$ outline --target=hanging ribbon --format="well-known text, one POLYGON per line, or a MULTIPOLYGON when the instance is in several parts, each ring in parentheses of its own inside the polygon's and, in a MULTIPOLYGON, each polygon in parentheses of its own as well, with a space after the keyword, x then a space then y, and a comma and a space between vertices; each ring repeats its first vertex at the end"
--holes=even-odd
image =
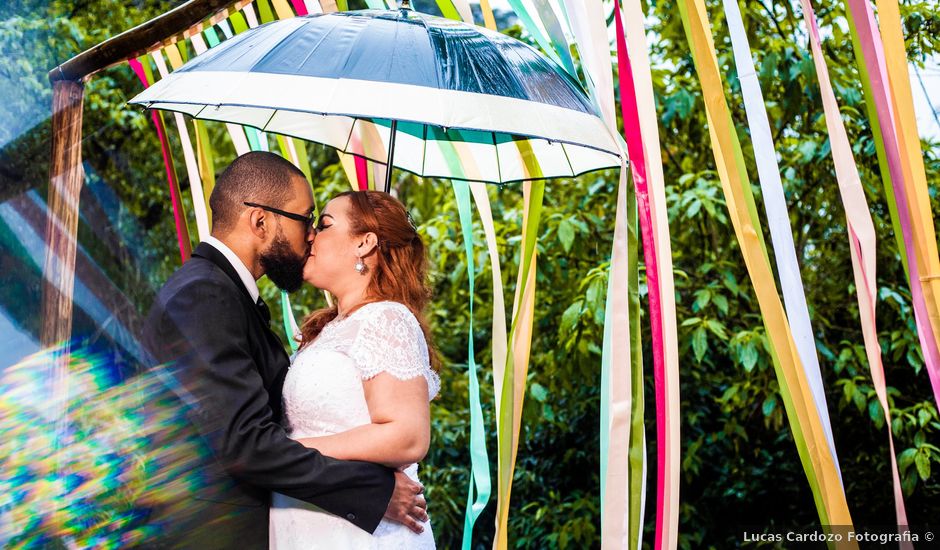
POLYGON ((249 28, 253 28, 259 25, 259 22, 255 14, 252 4, 247 4, 242 10, 242 12, 245 17, 248 24, 249 28))
MULTIPOLYGON (((160 111, 152 110, 151 117, 155 126, 160 144, 167 176, 179 247, 182 261, 186 262, 191 256, 191 244, 180 195, 179 186, 175 169, 165 132, 164 120, 160 111)), ((145 88, 150 86, 154 81, 147 57, 143 55, 141 58, 128 60, 129 64, 142 83, 145 88)))
MULTIPOLYGON (((925 257, 927 283, 931 288, 936 310, 940 308, 937 302, 940 298, 940 270, 933 219, 931 213, 931 204, 926 181, 926 176, 914 112, 910 78, 897 0, 877 0, 880 28, 885 60, 891 91, 897 131, 910 172, 911 190, 909 194, 918 207, 913 215, 919 222, 915 227, 915 236, 925 257)), ((937 335, 938 325, 932 317, 933 333, 937 335)))
POLYGON ((494 15, 492 9, 490 5, 489 0, 480 0, 479 4, 482 12, 485 27, 493 31, 497 31, 496 23, 494 15))
MULTIPOLYGON (((511 352, 507 354, 507 362, 501 387, 497 388, 500 410, 497 422, 498 456, 498 501, 494 549, 506 550, 508 546, 508 520, 512 481, 517 456, 522 409, 527 377, 534 317, 534 306, 536 283, 536 246, 545 185, 543 180, 523 182, 523 216, 522 247, 509 340, 511 344, 511 352)), ((541 170, 530 161, 526 163, 529 177, 541 178, 541 170)), ((521 148, 527 146, 522 142, 517 142, 521 148)))
MULTIPOLYGON (((621 167, 617 198, 614 244, 608 286, 601 378, 601 468, 602 548, 638 548, 641 543, 643 503, 645 490, 645 433, 643 427, 643 399, 642 349, 640 341, 636 215, 634 190, 628 185, 625 159, 621 167)), ((591 84, 594 98, 612 136, 618 136, 606 20, 600 3, 575 2, 570 0, 567 11, 586 77, 591 84)), ((650 242, 650 249, 644 248, 648 272, 653 271, 648 287, 653 298, 650 305, 657 327, 660 319, 655 253, 650 242)), ((626 99, 625 108, 633 100, 632 81, 621 66, 621 97, 626 99)), ((631 150, 631 162, 644 164, 642 150, 635 159, 631 150)), ((661 340, 654 342, 654 355, 662 349, 661 340)), ((634 163, 634 180, 640 188, 634 163)), ((660 453, 666 453, 666 445, 660 445, 660 453)), ((644 236, 652 238, 648 229, 644 236)), ((661 376, 657 388, 662 389, 661 376)))
MULTIPOLYGON (((667 487, 678 487, 679 480, 678 459, 680 448, 670 446, 669 429, 678 429, 678 411, 668 408, 667 376, 665 369, 665 348, 663 340, 662 305, 660 299, 659 264, 653 239, 653 222, 648 189, 647 166, 642 140, 632 67, 626 45, 620 7, 615 5, 616 39, 619 71, 621 107, 624 124, 624 134, 630 157, 634 184, 636 192, 648 287, 648 296, 652 337, 657 423, 657 509, 656 548, 674 548, 677 542, 677 521, 672 523, 671 518, 678 518, 678 502, 667 487)), ((631 539, 631 547, 637 547, 640 541, 631 539)))
POLYGON ((255 0, 255 6, 257 7, 260 20, 262 24, 274 21, 275 19, 269 0, 255 0))
MULTIPOLYGON (((675 292, 667 204, 658 127, 643 13, 639 0, 623 0, 625 36, 631 63, 630 67, 634 82, 633 90, 639 110, 639 124, 648 185, 650 190, 649 201, 652 219, 653 239, 659 270, 660 300, 662 311, 662 330, 663 336, 666 437, 670 451, 665 458, 671 475, 667 478, 664 499, 674 504, 669 507, 663 521, 663 531, 656 536, 658 540, 678 541, 679 474, 680 470, 680 417, 678 340, 675 307, 675 292)), ((642 542, 646 474, 645 461, 645 436, 643 432, 642 413, 634 412, 631 436, 631 468, 630 472, 631 506, 637 511, 631 516, 630 537, 638 549, 642 542)), ((642 409, 642 392, 634 390, 634 410, 642 409)))
POLYGON ((737 136, 724 95, 719 68, 703 0, 682 0, 679 4, 683 24, 693 55, 693 60, 702 86, 711 140, 717 169, 732 222, 761 310, 781 393, 801 460, 812 490, 822 525, 826 528, 831 525, 851 525, 851 518, 838 473, 821 425, 821 419, 803 370, 776 287, 762 238, 737 136))
POLYGON ((485 441, 484 423, 480 398, 479 382, 475 360, 473 322, 475 283, 475 270, 473 250, 470 189, 466 181, 452 181, 457 203, 459 219, 463 236, 467 266, 469 293, 468 363, 471 424, 470 437, 470 444, 472 475, 472 481, 469 485, 467 505, 467 513, 465 517, 462 548, 467 550, 471 549, 473 525, 485 507, 490 495, 491 487, 485 441))
POLYGON ((562 63, 562 67, 574 78, 577 79, 577 75, 570 52, 569 45, 563 28, 549 0, 533 0, 540 21, 547 33, 553 48, 562 63))
POLYGON ((203 197, 205 198, 206 210, 210 231, 212 226, 212 213, 209 207, 209 199, 214 188, 215 182, 214 152, 210 141, 208 137, 208 132, 204 122, 199 120, 194 120, 196 140, 196 152, 199 171, 203 187, 203 197))
MULTIPOLYGON (((193 209, 195 216, 198 236, 201 242, 210 235, 209 220, 206 206, 207 202, 203 194, 203 186, 199 168, 186 124, 182 114, 175 111, 173 114, 179 135, 181 144, 192 196, 193 209)), ((174 44, 165 49, 174 71, 184 64, 178 50, 174 44)), ((160 49, 151 53, 161 77, 164 78, 170 73, 160 49)))
POLYGON ((291 0, 291 3, 297 16, 304 16, 308 14, 308 7, 304 4, 303 0, 291 0))
MULTIPOLYGON (((452 181, 464 240, 469 282, 470 308, 468 335, 469 410, 471 419, 470 438, 471 472, 472 479, 469 485, 462 543, 463 550, 471 549, 473 526, 488 502, 492 489, 487 451, 485 441, 485 433, 473 339, 473 309, 475 289, 475 276, 472 243, 472 223, 470 213, 470 201, 471 185, 485 185, 471 180, 479 178, 480 170, 467 150, 467 143, 442 141, 438 143, 450 170, 457 177, 472 181, 452 181)), ((493 332, 494 352, 499 341, 503 352, 501 358, 505 361, 506 335, 502 288, 500 282, 498 298, 494 300, 494 324, 498 314, 503 320, 502 330, 493 332)), ((493 228, 488 200, 480 212, 485 230, 490 232, 493 228)), ((497 398, 497 417, 499 417, 500 404, 497 398)), ((493 353, 494 369, 497 354, 493 353)), ((490 248, 492 263, 494 248, 490 248)), ((498 256, 495 268, 498 273, 498 256)), ((494 297, 496 292, 494 279, 494 297)), ((500 366, 505 368, 505 362, 500 366)))
MULTIPOLYGON (((226 123, 225 125, 231 140, 237 156, 240 156, 250 151, 250 149, 243 128, 233 123, 226 123)), ((197 56, 202 54, 209 49, 220 43, 214 32, 209 33, 212 29, 208 28, 201 34, 197 33, 192 36, 191 42, 195 51, 197 56), (203 35, 206 37, 204 42, 203 35)), ((249 5, 242 10, 251 25, 253 20, 253 14, 249 5), (252 13, 252 17, 247 17, 248 13, 252 13)), ((256 20, 253 25, 257 25, 256 20)))
MULTIPOLYGON (((812 6, 804 0, 803 8, 805 21, 810 32, 810 42, 819 83, 840 193, 846 213, 852 263, 864 341, 875 390, 884 413, 888 431, 897 524, 908 525, 896 460, 884 372, 875 319, 875 307, 877 302, 875 231, 849 140, 839 112, 838 105, 831 85, 825 60, 822 56, 821 44, 812 6)), ((911 548, 910 544, 901 542, 901 548, 911 548)))
POLYGON ((273 5, 275 13, 276 13, 277 19, 282 20, 286 19, 293 18, 295 15, 287 1, 288 0, 272 0, 273 5))
MULTIPOLYGON (((548 56, 561 66, 568 70, 566 65, 562 60, 561 55, 555 47, 554 43, 546 36, 541 27, 537 24, 535 19, 522 2, 522 0, 507 0, 510 6, 519 18, 525 29, 548 56)), ((572 78, 577 78, 576 73, 572 78)))
POLYGON ((470 7, 467 0, 437 0, 437 4, 444 17, 449 19, 458 20, 473 25, 474 21, 470 7))
POLYGON ((536 283, 536 245, 545 187, 541 169, 528 142, 516 142, 526 179, 537 177, 538 181, 525 180, 522 185, 523 195, 522 247, 509 335, 505 369, 494 372, 494 389, 497 401, 497 411, 498 468, 496 530, 494 541, 494 550, 505 550, 508 546, 508 520, 512 481, 518 449, 522 407, 525 393, 534 318, 534 306, 536 283))
MULTIPOLYGON (((938 335, 940 328, 940 313, 936 299, 940 297, 937 278, 940 274, 940 267, 928 197, 925 192, 918 194, 914 179, 914 168, 906 151, 908 145, 896 118, 885 58, 885 53, 871 7, 866 1, 849 0, 847 13, 856 39, 860 47, 870 85, 865 88, 871 93, 880 133, 875 139, 881 143, 896 201, 898 220, 904 243, 901 254, 906 253, 909 281, 911 288, 917 330, 936 403, 940 409, 940 347, 938 335)), ((917 156, 923 169, 918 138, 917 141, 917 156)))
POLYGON ((795 345, 810 386, 837 472, 841 474, 828 411, 828 407, 816 350, 814 333, 811 324, 794 243, 791 225, 769 122, 740 11, 736 0, 724 0, 724 10, 731 38, 737 72, 743 98, 769 227, 788 320, 792 331, 795 345))
MULTIPOLYGON (((508 342, 504 291, 502 281, 500 261, 497 245, 495 225, 493 219, 489 197, 485 184, 478 182, 470 182, 470 189, 473 196, 485 235, 491 267, 493 291, 493 313, 491 325, 491 349, 493 372, 494 388, 498 390, 502 385, 508 358, 508 342)), ((497 418, 501 413, 501 402, 498 398, 495 403, 497 418)))

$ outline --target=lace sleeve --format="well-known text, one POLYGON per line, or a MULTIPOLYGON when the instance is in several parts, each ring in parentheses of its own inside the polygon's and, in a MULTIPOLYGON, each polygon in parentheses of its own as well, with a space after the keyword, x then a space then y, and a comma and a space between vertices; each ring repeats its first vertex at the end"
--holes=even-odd
POLYGON ((392 302, 384 302, 369 305, 369 311, 363 311, 354 343, 348 353, 358 368, 363 379, 367 380, 385 371, 401 380, 406 380, 424 375, 428 384, 429 396, 432 400, 440 390, 440 380, 437 374, 431 369, 426 339, 418 321, 404 305, 392 302))

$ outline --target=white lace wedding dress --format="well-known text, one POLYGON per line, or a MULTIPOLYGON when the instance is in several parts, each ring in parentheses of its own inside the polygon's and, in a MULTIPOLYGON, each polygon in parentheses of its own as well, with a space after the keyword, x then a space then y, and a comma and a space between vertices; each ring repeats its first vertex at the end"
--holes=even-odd
MULTIPOLYGON (((325 326, 318 338, 295 354, 284 384, 283 403, 290 436, 295 439, 339 433, 371 422, 362 382, 384 371, 402 380, 422 376, 427 379, 430 398, 434 397, 440 389, 439 377, 430 368, 427 345, 418 321, 404 305, 394 302, 375 302, 363 306, 344 319, 333 321, 325 326)), ((429 521, 422 534, 415 534, 402 525, 384 519, 371 535, 342 518, 330 514, 311 504, 275 493, 270 514, 270 548, 275 550, 326 549, 433 549, 435 545, 429 521)), ((417 464, 404 470, 408 476, 417 481, 417 464)))

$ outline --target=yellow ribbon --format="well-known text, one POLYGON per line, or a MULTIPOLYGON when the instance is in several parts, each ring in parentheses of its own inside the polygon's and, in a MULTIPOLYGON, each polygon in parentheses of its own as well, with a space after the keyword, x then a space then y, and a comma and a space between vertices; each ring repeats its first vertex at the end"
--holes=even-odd
POLYGON ((748 204, 747 191, 750 185, 743 164, 730 112, 724 96, 720 73, 703 0, 681 0, 680 6, 704 95, 709 131, 717 169, 732 222, 762 313, 767 335, 773 349, 774 363, 791 426, 803 465, 813 491, 822 525, 851 525, 851 518, 838 472, 835 467, 806 378, 800 363, 782 304, 778 294, 753 207, 748 204))

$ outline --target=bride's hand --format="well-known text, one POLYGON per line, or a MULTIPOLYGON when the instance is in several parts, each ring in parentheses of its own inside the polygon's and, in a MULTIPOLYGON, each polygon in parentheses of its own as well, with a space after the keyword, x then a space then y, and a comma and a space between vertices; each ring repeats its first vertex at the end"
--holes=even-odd
POLYGON ((427 504, 423 495, 424 487, 399 471, 395 472, 395 487, 385 515, 386 518, 404 525, 414 532, 420 534, 425 528, 420 524, 428 521, 428 516, 426 512, 427 504))

